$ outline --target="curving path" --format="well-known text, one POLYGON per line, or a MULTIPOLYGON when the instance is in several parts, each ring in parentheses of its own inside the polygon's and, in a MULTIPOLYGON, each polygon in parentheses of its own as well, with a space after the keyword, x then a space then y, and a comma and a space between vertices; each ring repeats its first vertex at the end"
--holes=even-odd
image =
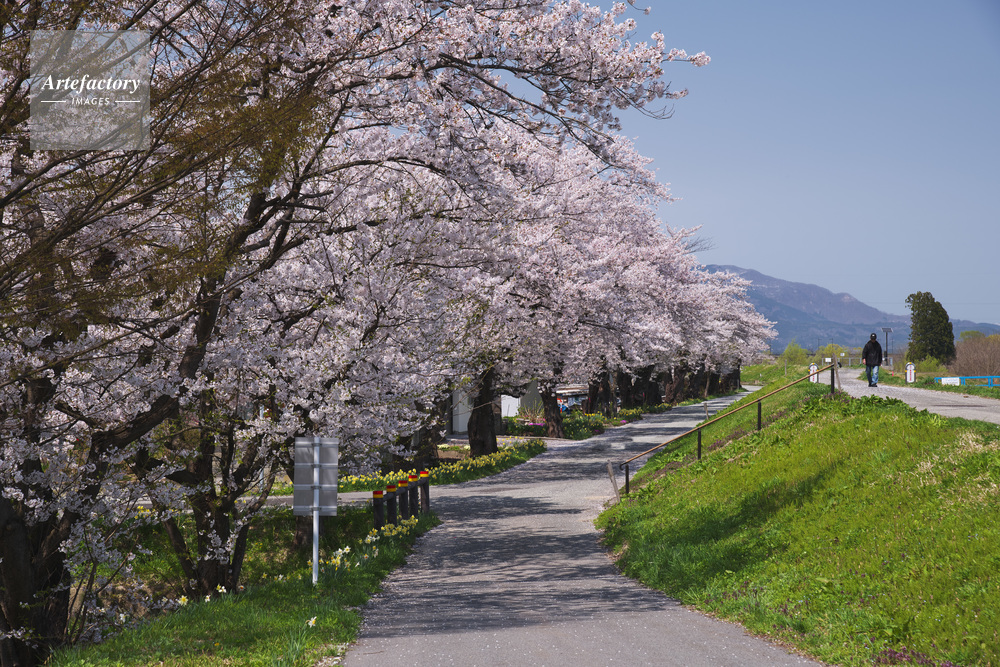
MULTIPOLYGON (((735 666, 820 665, 747 633, 739 626, 712 619, 618 574, 600 543, 592 521, 614 493, 607 472, 607 460, 616 463, 691 428, 706 417, 703 405, 680 408, 621 427, 583 442, 549 441, 549 451, 519 467, 491 478, 454 486, 432 488, 432 506, 444 523, 420 538, 408 563, 390 576, 383 592, 367 604, 359 640, 346 654, 343 664, 354 667, 394 664, 482 666, 636 665, 735 666)), ((739 397, 708 401, 713 413, 739 397)))

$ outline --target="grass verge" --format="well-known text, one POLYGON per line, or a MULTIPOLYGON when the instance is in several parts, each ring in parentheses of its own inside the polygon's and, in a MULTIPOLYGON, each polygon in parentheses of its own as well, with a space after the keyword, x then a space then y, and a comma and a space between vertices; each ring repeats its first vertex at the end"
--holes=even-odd
MULTIPOLYGON (((874 397, 853 400, 839 393, 785 406, 785 413, 760 432, 730 433, 738 437, 703 458, 655 475, 644 469, 645 486, 602 514, 597 522, 624 573, 687 603, 793 645, 825 661, 840 664, 1000 665, 1000 554, 1000 429, 996 425, 946 418, 913 409, 899 401, 874 397)), ((665 462, 653 460, 648 467, 659 470, 665 462)))
MULTIPOLYGON (((322 541, 320 582, 314 587, 311 582, 310 550, 291 550, 290 541, 295 529, 291 508, 279 508, 262 517, 253 528, 245 572, 247 583, 240 591, 222 592, 208 600, 187 600, 165 587, 162 594, 173 597, 177 609, 152 620, 131 619, 122 611, 123 632, 102 643, 58 650, 49 663, 57 667, 87 667, 157 665, 200 667, 230 665, 275 667, 313 665, 321 658, 341 654, 345 645, 355 639, 360 620, 358 609, 378 588, 383 577, 403 563, 415 538, 438 523, 433 515, 371 533, 371 513, 368 509, 342 508, 340 515, 326 520, 322 541)), ((157 530, 151 530, 146 542, 155 550, 136 564, 136 572, 150 583, 175 580, 157 530)))

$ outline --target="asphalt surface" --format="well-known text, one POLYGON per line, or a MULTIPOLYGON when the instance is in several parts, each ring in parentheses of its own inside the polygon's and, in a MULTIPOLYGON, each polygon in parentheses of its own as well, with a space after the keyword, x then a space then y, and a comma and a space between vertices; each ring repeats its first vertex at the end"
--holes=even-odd
MULTIPOLYGON (((863 369, 840 369, 841 389, 850 395, 856 397, 871 395, 900 399, 916 408, 949 417, 959 417, 967 419, 984 421, 1000 424, 1000 400, 949 392, 928 390, 909 387, 899 387, 881 384, 874 388, 867 387, 867 380, 858 380, 863 369)), ((820 379, 824 382, 829 383, 828 371, 820 379)), ((884 367, 880 369, 880 376, 886 375, 888 370, 884 367)))
MULTIPOLYGON (((457 485, 431 488, 431 504, 443 524, 421 537, 407 563, 386 580, 384 590, 366 605, 359 641, 348 650, 343 663, 351 667, 400 663, 420 665, 503 666, 617 665, 752 666, 819 665, 767 641, 747 634, 740 626, 717 620, 681 606, 678 602, 620 575, 600 544, 593 520, 614 493, 606 462, 617 463, 688 430, 706 417, 703 404, 681 408, 615 429, 585 441, 549 441, 549 451, 516 468, 488 479, 457 485)), ((736 397, 709 401, 712 414, 732 402, 736 397)))

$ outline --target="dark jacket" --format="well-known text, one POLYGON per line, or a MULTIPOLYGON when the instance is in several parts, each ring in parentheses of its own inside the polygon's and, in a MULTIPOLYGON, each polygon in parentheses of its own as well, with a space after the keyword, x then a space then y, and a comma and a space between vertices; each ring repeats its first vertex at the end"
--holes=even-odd
POLYGON ((881 344, 876 340, 869 340, 867 344, 864 347, 862 353, 862 359, 865 365, 872 366, 878 366, 882 364, 883 358, 881 344))

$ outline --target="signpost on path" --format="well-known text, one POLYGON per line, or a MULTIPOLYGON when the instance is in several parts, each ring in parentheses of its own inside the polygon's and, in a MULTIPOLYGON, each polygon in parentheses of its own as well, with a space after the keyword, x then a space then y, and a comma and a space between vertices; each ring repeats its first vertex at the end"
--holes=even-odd
POLYGON ((312 583, 317 585, 319 569, 319 542, 320 516, 337 516, 337 509, 339 438, 299 437, 295 439, 294 458, 293 503, 293 514, 297 516, 307 516, 311 514, 313 519, 312 583))

